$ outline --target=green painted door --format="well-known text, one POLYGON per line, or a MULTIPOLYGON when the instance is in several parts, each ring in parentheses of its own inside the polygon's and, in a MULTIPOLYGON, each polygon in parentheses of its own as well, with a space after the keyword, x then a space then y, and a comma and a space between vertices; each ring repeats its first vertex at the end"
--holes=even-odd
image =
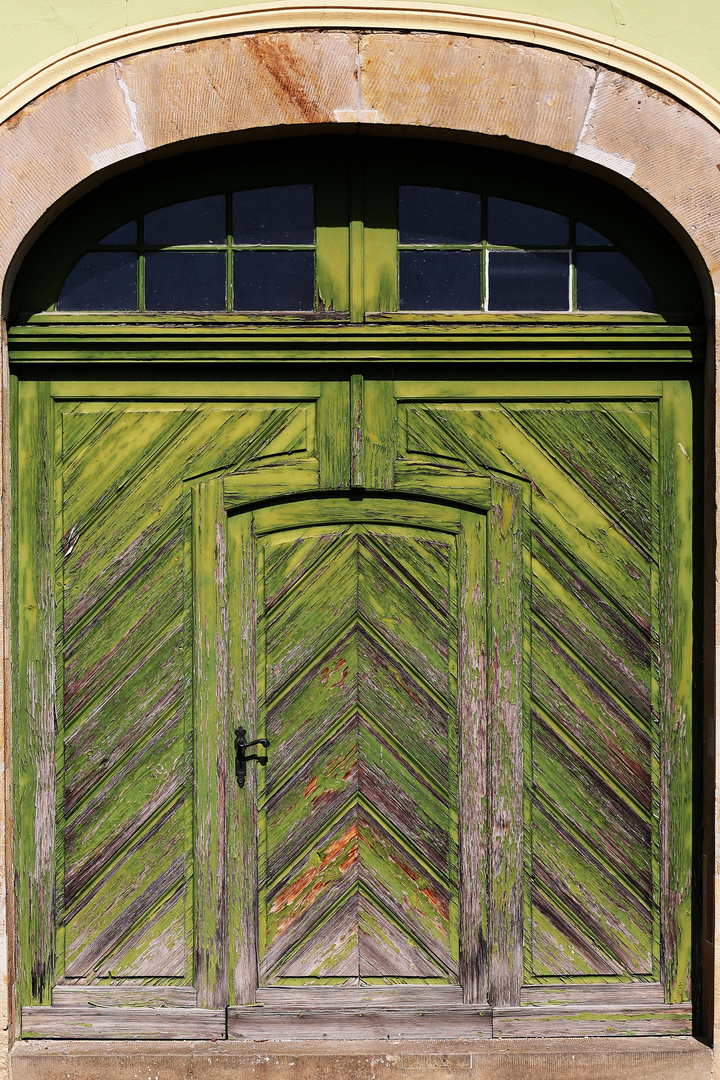
POLYGON ((455 536, 434 530, 404 527, 402 499, 388 507, 389 524, 364 524, 360 508, 357 521, 269 532, 258 549, 258 664, 259 728, 271 742, 267 765, 259 775, 260 982, 264 984, 390 982, 429 980, 458 984, 457 731, 457 617, 455 536))
POLYGON ((690 389, 681 378, 493 383, 441 377, 380 378, 374 375, 290 382, 225 381, 200 386, 23 377, 17 383, 16 639, 14 716, 17 847, 21 990, 25 1034, 223 1035, 227 1007, 232 1037, 264 1037, 288 1001, 327 1010, 356 988, 388 1002, 400 991, 419 1011, 449 1005, 453 1022, 478 1026, 478 1007, 501 1034, 606 1024, 614 1031, 686 1030, 690 1018, 692 549, 690 389), (235 781, 234 731, 270 741, 265 763, 249 760, 245 787, 235 781), (51 835, 55 845, 37 850, 35 836, 51 835))

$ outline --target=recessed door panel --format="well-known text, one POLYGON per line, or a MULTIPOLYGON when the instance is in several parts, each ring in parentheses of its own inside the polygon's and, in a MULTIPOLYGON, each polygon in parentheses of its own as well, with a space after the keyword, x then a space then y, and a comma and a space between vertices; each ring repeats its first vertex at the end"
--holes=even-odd
POLYGON ((434 531, 354 522, 269 534, 259 543, 258 652, 259 725, 272 747, 259 778, 260 981, 265 984, 375 981, 458 980, 457 762, 455 536, 434 531))

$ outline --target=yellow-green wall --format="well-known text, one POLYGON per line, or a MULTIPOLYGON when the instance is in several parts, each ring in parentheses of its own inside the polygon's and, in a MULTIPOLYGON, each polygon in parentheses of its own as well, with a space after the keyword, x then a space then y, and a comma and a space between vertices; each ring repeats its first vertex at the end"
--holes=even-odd
MULTIPOLYGON (((494 3, 493 9, 534 15, 571 24, 614 37, 659 55, 688 71, 720 91, 720 0, 521 0, 506 4, 494 3)), ((215 5, 198 5, 198 0, 1 0, 0 65, 0 88, 47 57, 87 39, 119 28, 204 10, 212 10, 215 5)), ((471 6, 471 0, 464 0, 465 6, 471 6)))

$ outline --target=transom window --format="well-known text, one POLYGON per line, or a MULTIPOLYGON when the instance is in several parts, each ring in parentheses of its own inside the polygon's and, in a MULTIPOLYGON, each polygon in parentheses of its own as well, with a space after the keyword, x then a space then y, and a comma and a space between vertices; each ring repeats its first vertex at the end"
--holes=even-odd
POLYGON ((651 289, 634 263, 607 238, 596 230, 568 216, 519 201, 458 190, 402 184, 398 193, 399 307, 406 310, 563 311, 616 311, 657 310, 651 289))
POLYGON ((114 229, 80 259, 62 286, 57 303, 58 310, 193 310, 202 311, 243 310, 313 310, 315 289, 315 232, 313 184, 295 184, 247 190, 189 200, 153 210, 114 229))
POLYGON ((698 305, 682 282, 691 280, 682 254, 647 215, 618 192, 596 198, 591 178, 574 177, 537 162, 530 171, 511 155, 448 147, 445 163, 415 145, 365 140, 360 156, 341 140, 323 141, 301 157, 276 146, 258 167, 237 150, 184 161, 182 168, 163 162, 142 185, 124 177, 111 182, 115 197, 90 196, 59 219, 37 246, 16 294, 18 314, 51 313, 215 313, 249 318, 328 317, 349 321, 486 316, 496 313, 685 313, 698 305))

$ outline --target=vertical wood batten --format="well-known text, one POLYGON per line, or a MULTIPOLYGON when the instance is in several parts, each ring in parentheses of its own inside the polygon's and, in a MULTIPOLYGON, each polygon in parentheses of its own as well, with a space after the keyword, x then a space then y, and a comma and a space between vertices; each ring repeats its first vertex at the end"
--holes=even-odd
POLYGON ((522 719, 523 597, 522 494, 518 486, 495 481, 491 485, 491 508, 488 518, 488 772, 490 811, 489 876, 489 931, 488 935, 490 1000, 492 1005, 519 1005, 523 975, 523 758, 522 719))
POLYGON ((316 424, 316 450, 319 463, 319 486, 321 490, 330 490, 343 488, 350 486, 351 467, 350 396, 349 381, 335 382, 328 381, 323 384, 321 393, 317 403, 316 424))
POLYGON ((363 465, 364 423, 363 411, 364 407, 364 382, 362 374, 352 374, 350 381, 351 439, 351 473, 350 484, 351 488, 363 488, 365 484, 365 473, 363 465))
POLYGON ((227 1005, 228 964, 227 881, 227 792, 229 739, 227 716, 228 640, 226 584, 226 534, 222 482, 213 481, 196 486, 193 492, 193 596, 195 635, 194 647, 195 803, 195 920, 195 974, 198 1007, 217 1008, 227 1005))
MULTIPOLYGON (((240 788, 231 773, 228 782, 228 810, 229 836, 228 851, 230 1004, 253 1004, 258 981, 257 935, 257 769, 248 768, 245 788, 240 788)), ((230 641, 234 643, 230 658, 230 720, 227 743, 228 761, 234 752, 234 728, 244 726, 251 741, 257 735, 257 649, 256 645, 257 603, 256 567, 251 514, 239 514, 228 522, 228 616, 230 641)))
POLYGON ((486 683, 487 675, 486 562, 487 542, 486 517, 462 512, 462 541, 458 546, 459 626, 458 643, 459 799, 460 899, 460 979, 466 1003, 485 1003, 488 997, 488 894, 486 884, 488 876, 487 755, 487 712, 486 683))
POLYGON ((368 489, 384 491, 392 490, 394 477, 394 465, 397 458, 397 436, 396 407, 393 382, 389 380, 365 379, 363 385, 363 437, 362 454, 365 485, 368 489))
POLYGON ((17 572, 19 595, 17 626, 20 646, 15 715, 15 820, 24 824, 16 833, 15 883, 20 929, 18 945, 18 981, 22 999, 45 1005, 49 1002, 54 972, 53 941, 54 834, 55 830, 54 777, 55 728, 53 707, 55 684, 53 635, 55 614, 53 570, 52 467, 51 402, 47 383, 23 384, 23 426, 18 439, 18 495, 17 572))
POLYGON ((32 1004, 50 1004, 54 972, 54 901, 55 773, 55 665, 54 634, 55 607, 53 561, 54 538, 52 470, 53 446, 51 427, 52 409, 48 383, 22 383, 17 454, 17 518, 15 571, 18 584, 18 603, 16 620, 17 670, 14 710, 14 819, 22 824, 15 836, 15 898, 18 914, 17 969, 19 999, 32 1004))
POLYGON ((692 544, 692 404, 689 383, 668 381, 664 384, 660 431, 660 538, 659 607, 660 650, 659 657, 660 729, 661 975, 668 1004, 689 1000, 691 992, 692 845, 693 839, 692 804, 692 699, 693 695, 692 590, 693 549, 692 544))
POLYGON ((0 833, 2 845, 2 870, 0 874, 0 942, 4 937, 4 947, 0 949, 0 958, 5 961, 0 968, 0 980, 7 992, 0 1007, 0 1018, 5 1017, 10 1042, 20 1034, 20 1011, 16 976, 17 966, 13 945, 16 939, 16 906, 12 884, 14 829, 12 810, 13 781, 12 752, 12 652, 13 612, 12 587, 17 581, 10 507, 17 485, 16 443, 12 442, 11 417, 17 418, 18 380, 9 376, 9 352, 6 320, 0 317, 0 474, 6 497, 0 506, 0 540, 2 544, 1 593, 2 619, 2 713, 3 736, 2 760, 4 785, 0 833))

